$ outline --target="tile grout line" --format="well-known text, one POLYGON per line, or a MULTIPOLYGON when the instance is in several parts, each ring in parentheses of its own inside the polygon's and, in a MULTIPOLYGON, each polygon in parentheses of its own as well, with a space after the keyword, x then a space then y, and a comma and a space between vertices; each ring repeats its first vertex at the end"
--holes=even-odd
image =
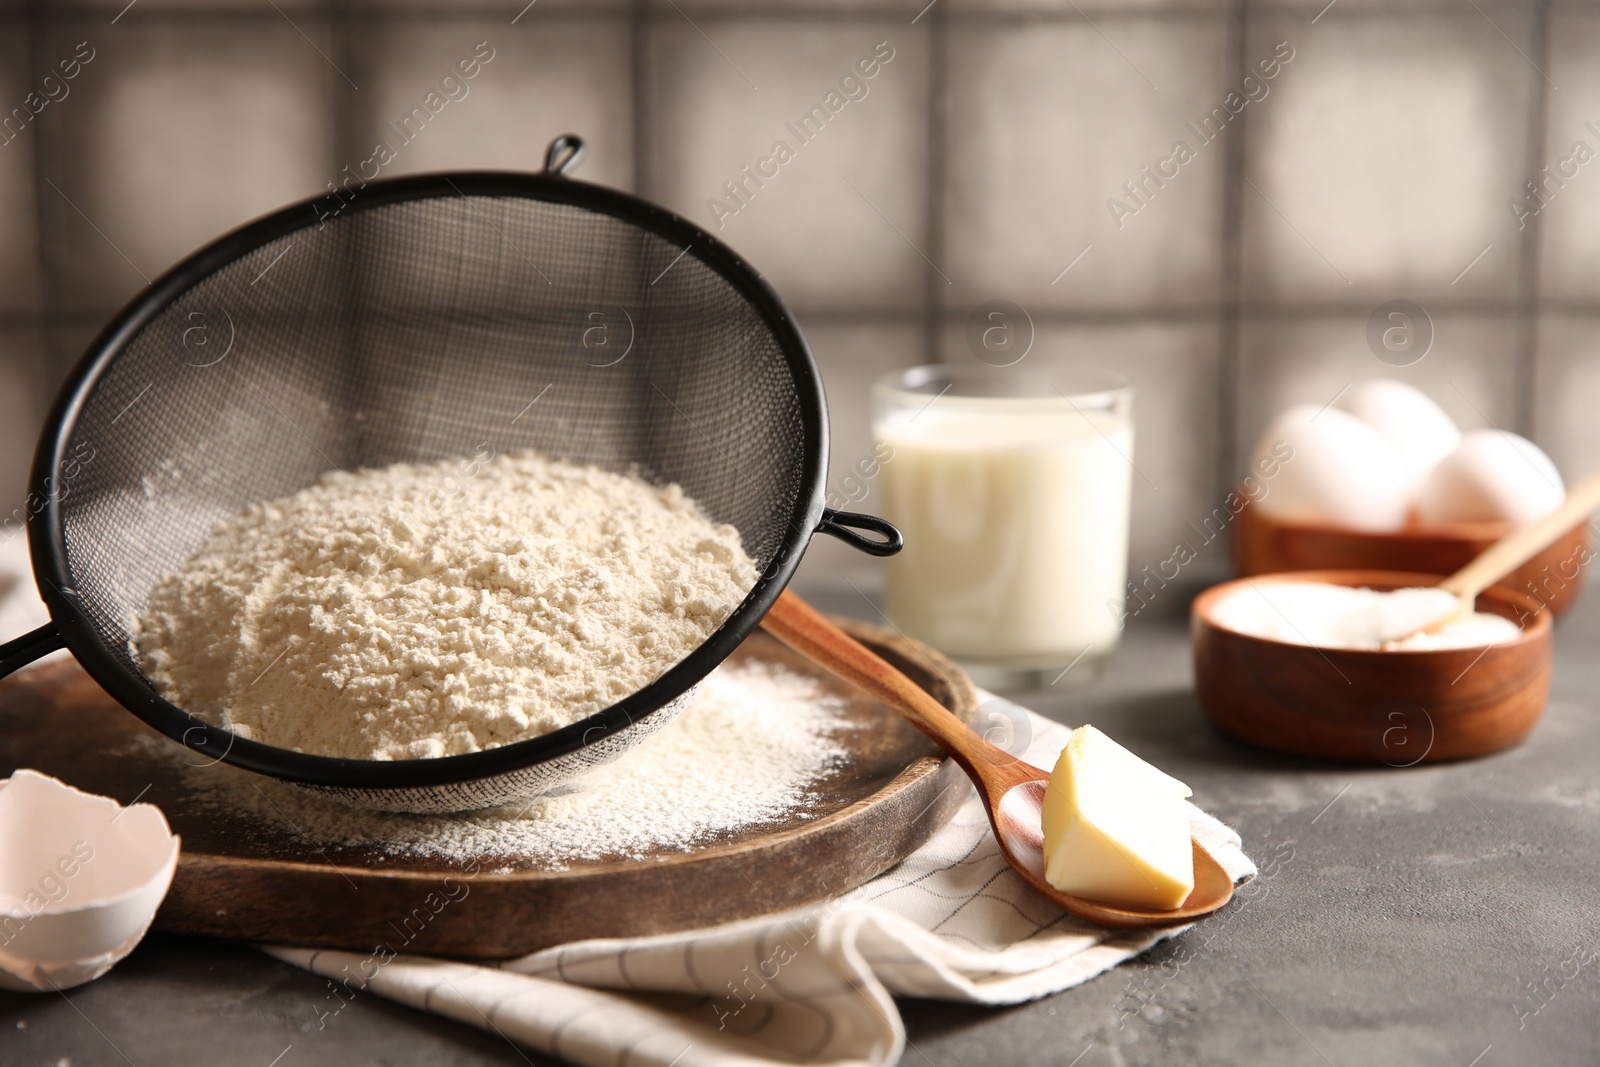
MULTIPOLYGON (((258 7, 196 6, 150 7, 140 4, 116 25, 121 26, 136 14, 141 24, 162 28, 202 26, 212 30, 233 27, 257 28, 283 22, 283 15, 264 4, 258 7)), ((472 26, 503 19, 504 5, 485 3, 459 6, 446 10, 380 8, 348 4, 341 6, 339 17, 365 28, 407 26, 472 26)), ((52 27, 98 23, 101 16, 111 16, 126 4, 108 7, 53 5, 45 3, 41 22, 52 27)), ((574 5, 570 7, 556 6, 543 13, 544 20, 589 24, 614 16, 614 12, 597 12, 574 5)), ((328 18, 326 3, 318 14, 312 6, 297 0, 285 9, 295 19, 322 20, 328 18)), ((25 9, 0 10, 0 28, 28 21, 25 9)))
MULTIPOLYGON (((1517 326, 1513 373, 1513 425, 1517 432, 1532 439, 1537 429, 1538 344, 1540 331, 1539 266, 1545 212, 1540 212, 1520 242, 1516 297, 1522 307, 1517 326)), ((1529 175, 1538 175, 1546 148, 1550 95, 1548 80, 1541 78, 1533 83, 1533 95, 1528 107, 1530 128, 1525 149, 1526 168, 1529 175)), ((1530 30, 1536 65, 1541 71, 1549 66, 1551 16, 1549 0, 1539 0, 1532 8, 1530 30)))
POLYGON ((635 195, 653 200, 656 187, 653 162, 655 141, 652 131, 655 117, 649 87, 649 51, 648 24, 643 14, 648 0, 630 0, 625 16, 630 62, 631 128, 633 159, 633 191, 635 195))
MULTIPOLYGON (((775 9, 751 2, 727 6, 715 3, 679 3, 688 14, 713 16, 729 21, 758 21, 776 19, 792 23, 840 25, 874 24, 911 13, 895 3, 868 4, 855 9, 836 7, 822 2, 775 9)), ((357 13, 362 24, 469 24, 505 18, 506 5, 483 0, 441 8, 384 9, 364 8, 357 13)), ((1094 21, 1137 25, 1156 20, 1179 26, 1205 23, 1215 18, 1215 11, 1176 0, 1146 8, 1102 2, 1078 4, 1094 21)), ((141 20, 154 26, 196 22, 247 24, 280 21, 282 17, 264 5, 259 8, 204 7, 158 7, 140 10, 141 20)), ((961 26, 995 26, 1058 25, 1082 22, 1082 16, 1068 4, 1058 8, 1005 10, 971 9, 953 12, 948 21, 961 26)), ((1399 24, 1418 15, 1454 15, 1461 7, 1439 0, 1427 3, 1363 9, 1347 15, 1336 5, 1329 15, 1399 24)), ((113 13, 82 3, 41 6, 45 21, 53 25, 76 23, 113 13)), ((551 21, 590 22, 607 18, 612 12, 576 5, 551 7, 542 17, 551 21)), ((1310 14, 1305 5, 1288 0, 1254 5, 1262 17, 1294 18, 1310 14)), ((1477 6, 1494 15, 1516 15, 1527 8, 1514 0, 1477 0, 1477 6)), ((642 20, 665 22, 682 18, 669 7, 655 8, 646 3, 639 8, 642 20)), ((27 20, 26 8, 0 10, 0 27, 27 20)))
MULTIPOLYGON (((1251 115, 1242 113, 1236 135, 1225 144, 1226 160, 1219 225, 1221 229, 1221 285, 1218 327, 1216 446, 1217 471, 1212 497, 1219 499, 1233 487, 1238 465, 1238 417, 1241 406, 1238 394, 1241 378, 1240 325, 1243 296, 1242 246, 1243 194, 1251 115)), ((1232 67, 1224 81, 1246 67, 1249 23, 1247 0, 1235 0, 1224 24, 1231 35, 1232 67)))
POLYGON ((944 223, 947 174, 946 152, 949 141, 948 116, 948 38, 947 4, 937 4, 926 14, 929 49, 927 100, 927 172, 924 242, 928 249, 923 288, 924 312, 924 363, 942 363, 942 330, 948 284, 933 264, 945 261, 947 240, 944 223))
MULTIPOLYGON (((359 175, 360 165, 356 162, 366 157, 357 138, 364 118, 370 127, 380 122, 380 99, 376 91, 363 92, 349 90, 348 76, 328 77, 326 93, 332 108, 332 125, 331 134, 333 157, 327 171, 329 179, 337 184, 347 163, 354 165, 359 175)), ((353 27, 358 23, 351 10, 351 0, 326 0, 323 10, 327 19, 328 46, 339 59, 339 67, 352 72, 363 81, 372 73, 361 60, 353 27)), ((350 269, 351 252, 347 250, 340 255, 346 268, 339 271, 338 282, 342 299, 349 299, 356 284, 357 271, 350 269)), ((370 380, 370 370, 356 371, 357 378, 365 388, 370 380)), ((347 322, 342 329, 347 343, 353 343, 353 326, 347 322)), ((356 430, 357 440, 365 432, 356 430)), ((386 131, 381 138, 387 143, 386 131)))
MULTIPOLYGON (((1203 325, 1216 323, 1225 309, 1221 300, 1214 304, 1188 305, 1147 304, 1125 307, 1045 309, 1028 312, 1034 323, 1058 326, 1081 325, 1117 327, 1164 323, 1203 325)), ((804 319, 842 323, 861 323, 920 326, 925 316, 921 307, 886 304, 859 306, 791 304, 791 310, 804 319)), ((1239 315, 1279 323, 1314 323, 1355 316, 1365 319, 1372 307, 1364 304, 1260 303, 1240 300, 1234 309, 1239 315)), ((54 312, 0 311, 0 329, 56 328, 98 331, 118 309, 119 304, 104 307, 69 309, 54 312)), ((1520 302, 1502 302, 1491 298, 1430 303, 1430 311, 1476 316, 1513 322, 1522 318, 1526 309, 1520 302)), ((1541 302, 1543 312, 1600 321, 1600 301, 1547 299, 1541 302)), ((962 320, 956 309, 945 307, 940 313, 945 326, 959 325, 962 320)))
MULTIPOLYGON (((359 118, 355 110, 359 103, 351 94, 340 92, 347 87, 340 82, 329 79, 329 91, 333 93, 332 139, 333 157, 328 172, 334 181, 338 182, 343 164, 341 160, 363 158, 355 148, 359 118)), ((326 0, 325 9, 328 20, 329 47, 339 58, 339 69, 349 69, 361 74, 356 59, 353 37, 350 31, 346 0, 326 0)))
MULTIPOLYGON (((51 319, 51 294, 66 288, 47 284, 46 249, 51 244, 47 231, 44 202, 46 150, 57 124, 36 124, 31 149, 33 153, 33 199, 35 226, 35 276, 36 294, 33 304, 32 326, 37 346, 31 358, 31 380, 39 412, 50 410, 57 381, 65 375, 65 366, 58 368, 53 342, 48 330, 51 319)), ((24 65, 36 85, 41 77, 40 58, 45 52, 46 21, 43 15, 45 0, 30 0, 21 13, 24 23, 24 65)))

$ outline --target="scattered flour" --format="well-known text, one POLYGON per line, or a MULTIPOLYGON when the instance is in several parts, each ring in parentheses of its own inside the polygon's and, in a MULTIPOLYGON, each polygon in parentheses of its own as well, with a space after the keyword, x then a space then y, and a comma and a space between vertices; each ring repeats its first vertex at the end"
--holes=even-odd
MULTIPOLYGON (((355 810, 223 764, 184 773, 197 790, 196 802, 221 814, 251 813, 252 820, 282 829, 286 824, 319 849, 371 848, 390 856, 435 856, 454 860, 487 859, 489 867, 559 869, 581 860, 625 858, 691 849, 727 832, 770 822, 804 808, 811 788, 844 760, 841 732, 849 728, 842 698, 830 694, 819 679, 752 658, 723 665, 706 678, 678 717, 656 734, 562 790, 526 804, 459 815, 397 815, 355 810)), ((165 753, 174 747, 164 739, 150 735, 165 753)))
POLYGON ((470 753, 544 734, 597 712, 651 682, 704 641, 745 597, 757 575, 734 527, 713 524, 676 484, 658 488, 636 478, 522 453, 326 475, 313 487, 221 522, 198 554, 158 585, 134 630, 141 663, 159 691, 181 707, 248 738, 309 753, 364 759, 411 759, 470 753))

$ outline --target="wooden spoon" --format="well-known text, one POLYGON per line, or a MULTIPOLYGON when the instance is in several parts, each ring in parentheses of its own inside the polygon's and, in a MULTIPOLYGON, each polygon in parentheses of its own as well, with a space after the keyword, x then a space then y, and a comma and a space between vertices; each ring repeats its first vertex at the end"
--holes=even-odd
POLYGON ((1472 614, 1478 596, 1551 544, 1600 506, 1600 472, 1596 472, 1569 491, 1565 500, 1558 508, 1532 524, 1514 531, 1492 545, 1463 568, 1438 583, 1438 587, 1454 594, 1458 598, 1455 610, 1398 640, 1420 633, 1433 634, 1472 614))
POLYGON ((813 662, 891 706, 953 758, 977 786, 997 840, 1008 862, 1035 890, 1069 912, 1104 926, 1133 929, 1173 925, 1193 921, 1219 909, 1230 900, 1233 888, 1231 877, 1198 841, 1193 841, 1195 888, 1179 909, 1167 911, 1123 907, 1063 894, 1046 881, 1041 823, 1042 805, 1049 774, 989 743, 895 668, 843 632, 790 591, 783 592, 762 623, 777 638, 813 662))

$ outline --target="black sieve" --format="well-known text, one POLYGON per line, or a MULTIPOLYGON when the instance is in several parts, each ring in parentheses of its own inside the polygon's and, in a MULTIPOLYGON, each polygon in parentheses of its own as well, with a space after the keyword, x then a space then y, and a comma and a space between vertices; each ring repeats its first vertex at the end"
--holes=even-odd
POLYGON ((544 174, 460 172, 359 183, 250 223, 195 253, 148 287, 103 330, 69 378, 47 422, 33 466, 28 524, 35 576, 53 623, 0 648, 0 677, 63 645, 104 689, 141 719, 207 761, 223 761, 365 807, 407 811, 467 811, 538 794, 620 753, 670 720, 690 690, 753 630, 790 579, 813 532, 827 532, 877 556, 898 551, 901 536, 884 520, 824 508, 827 428, 822 384, 807 345, 779 297, 739 255, 682 218, 633 196, 564 177, 583 151, 576 136, 551 143, 544 174), (716 521, 734 525, 762 574, 748 596, 701 646, 649 685, 585 720, 543 736, 472 754, 389 762, 307 755, 240 738, 165 701, 141 671, 128 634, 156 582, 195 553, 221 518, 311 485, 326 471, 441 460, 525 449, 679 485, 716 521))

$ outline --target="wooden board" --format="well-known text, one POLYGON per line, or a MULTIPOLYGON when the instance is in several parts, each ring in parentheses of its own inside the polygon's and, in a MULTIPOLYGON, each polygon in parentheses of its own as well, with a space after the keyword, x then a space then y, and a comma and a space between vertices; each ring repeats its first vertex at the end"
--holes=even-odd
MULTIPOLYGON (((848 760, 815 787, 815 802, 775 823, 723 835, 694 852, 666 851, 636 859, 581 862, 558 872, 503 854, 463 859, 389 856, 373 848, 321 849, 272 812, 219 810, 201 797, 201 771, 185 767, 194 754, 159 736, 110 698, 72 662, 40 666, 0 683, 0 777, 27 766, 91 792, 159 805, 183 840, 178 871, 155 925, 160 929, 268 942, 369 951, 382 944, 395 951, 481 958, 508 957, 579 939, 646 935, 700 927, 815 903, 856 887, 902 860, 948 821, 964 797, 961 771, 892 710, 853 691, 758 630, 733 658, 760 657, 821 678, 829 691, 846 698, 848 760)), ((977 691, 959 668, 928 648, 864 623, 837 620, 969 722, 977 706, 977 691)), ((249 774, 224 767, 203 774, 249 774)))

